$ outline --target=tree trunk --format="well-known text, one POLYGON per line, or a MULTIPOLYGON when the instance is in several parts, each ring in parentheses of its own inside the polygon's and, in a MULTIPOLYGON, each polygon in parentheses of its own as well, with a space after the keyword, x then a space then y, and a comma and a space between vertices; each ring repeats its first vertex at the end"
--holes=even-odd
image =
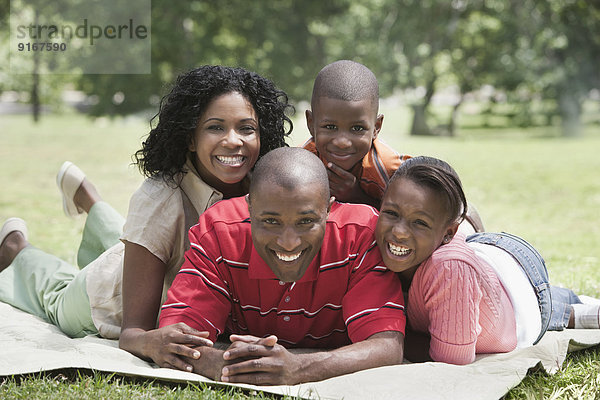
MULTIPOLYGON (((33 55, 33 60, 34 62, 32 74, 32 84, 31 95, 32 113, 33 121, 37 123, 40 118, 40 110, 41 108, 39 94, 39 66, 40 68, 39 52, 34 50, 33 55)), ((34 17, 34 22, 35 26, 38 26, 38 13, 36 10, 34 17)))
POLYGON ((34 52, 34 71, 32 75, 31 101, 32 105, 32 113, 33 121, 37 123, 39 121, 40 117, 41 106, 39 96, 39 62, 37 52, 34 52))
POLYGON ((456 122, 458 114, 458 111, 464 99, 464 96, 461 91, 461 93, 458 102, 454 105, 451 113, 450 118, 448 125, 448 135, 452 137, 455 136, 456 122))
POLYGON ((431 101, 433 95, 435 91, 435 84, 437 76, 433 75, 431 79, 427 82, 426 91, 422 104, 417 104, 412 106, 413 110, 413 120, 411 128, 410 135, 432 135, 434 134, 430 128, 427 123, 426 116, 427 109, 431 101))
POLYGON ((582 110, 582 106, 576 94, 569 90, 563 88, 559 91, 558 102, 559 112, 561 117, 562 135, 565 137, 578 137, 582 135, 581 114, 582 110))
POLYGON ((427 125, 425 113, 425 106, 422 104, 412 105, 413 113, 413 119, 410 132, 410 135, 432 135, 431 128, 427 125))

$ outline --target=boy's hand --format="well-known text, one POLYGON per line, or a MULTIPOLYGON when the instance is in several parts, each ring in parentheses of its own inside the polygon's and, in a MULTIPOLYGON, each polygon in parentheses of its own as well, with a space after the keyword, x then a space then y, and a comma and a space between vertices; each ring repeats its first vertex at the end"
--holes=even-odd
POLYGON ((333 196, 339 201, 343 202, 365 204, 370 205, 378 209, 380 205, 380 200, 375 199, 366 194, 362 189, 357 178, 349 172, 338 166, 328 161, 327 167, 331 196, 333 196))
POLYGON ((361 193, 363 194, 356 177, 349 172, 330 162, 327 165, 327 169, 331 194, 333 196, 338 200, 344 202, 356 202, 355 198, 361 193))

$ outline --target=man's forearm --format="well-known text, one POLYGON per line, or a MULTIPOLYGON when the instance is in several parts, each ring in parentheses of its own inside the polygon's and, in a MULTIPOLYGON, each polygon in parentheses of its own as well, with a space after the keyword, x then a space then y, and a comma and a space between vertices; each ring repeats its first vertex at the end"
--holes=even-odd
POLYGON ((287 350, 276 342, 275 336, 264 339, 256 338, 248 342, 248 337, 233 340, 232 345, 225 351, 207 347, 197 348, 201 353, 200 359, 196 360, 185 359, 192 364, 195 372, 211 379, 235 383, 246 383, 258 385, 273 384, 285 384, 289 385, 313 381, 317 381, 370 368, 399 364, 403 361, 403 334, 393 331, 376 333, 365 340, 334 350, 296 353, 287 350), (272 339, 272 343, 259 343, 272 339))
POLYGON ((138 328, 131 328, 122 330, 119 340, 119 347, 137 356, 146 360, 151 360, 150 355, 146 352, 144 347, 146 341, 142 339, 146 332, 142 329, 138 328))
POLYGON ((363 341, 330 351, 295 355, 301 359, 302 368, 298 373, 298 383, 302 382, 317 381, 366 369, 389 365, 394 365, 402 363, 403 357, 403 335, 398 332, 389 331, 375 334, 363 341))

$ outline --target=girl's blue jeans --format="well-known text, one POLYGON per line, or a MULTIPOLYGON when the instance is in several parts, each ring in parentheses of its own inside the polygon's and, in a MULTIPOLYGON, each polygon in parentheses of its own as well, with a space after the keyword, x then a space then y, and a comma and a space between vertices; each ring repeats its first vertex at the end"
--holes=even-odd
POLYGON ((546 331, 551 330, 560 331, 567 327, 571 313, 571 304, 580 304, 581 302, 577 295, 571 290, 550 285, 545 262, 539 253, 526 241, 514 235, 506 233, 477 233, 467 237, 467 242, 486 244, 495 246, 511 254, 526 274, 536 294, 540 310, 542 326, 540 333, 534 344, 540 340, 546 331))

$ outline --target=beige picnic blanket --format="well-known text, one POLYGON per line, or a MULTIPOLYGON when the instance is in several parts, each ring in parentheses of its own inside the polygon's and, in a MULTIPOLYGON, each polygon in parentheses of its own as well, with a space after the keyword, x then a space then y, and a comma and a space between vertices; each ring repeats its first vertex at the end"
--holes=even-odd
POLYGON ((80 339, 71 339, 53 325, 0 302, 0 376, 5 376, 68 368, 81 368, 115 373, 128 376, 138 376, 177 382, 204 382, 215 385, 239 386, 243 388, 278 394, 321 399, 446 399, 450 398, 471 399, 498 399, 513 387, 519 384, 529 369, 539 364, 549 373, 555 372, 562 364, 568 352, 582 349, 600 343, 600 330, 569 330, 547 333, 538 345, 508 353, 481 356, 473 363, 464 367, 432 362, 417 364, 404 364, 396 366, 371 369, 318 382, 289 386, 274 386, 260 387, 249 385, 231 385, 215 382, 195 374, 157 367, 119 349, 117 341, 90 336, 80 339))

